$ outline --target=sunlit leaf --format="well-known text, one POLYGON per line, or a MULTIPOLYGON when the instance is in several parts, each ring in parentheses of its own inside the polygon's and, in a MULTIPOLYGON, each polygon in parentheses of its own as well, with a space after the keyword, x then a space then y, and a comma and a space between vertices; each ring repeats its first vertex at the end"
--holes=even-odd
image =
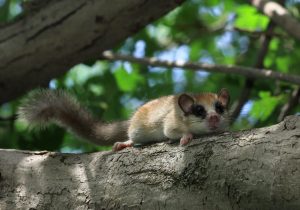
POLYGON ((123 65, 116 69, 114 74, 117 82, 118 87, 123 91, 126 92, 133 91, 138 85, 141 80, 141 78, 137 73, 133 71, 129 73, 129 72, 125 70, 124 66, 123 65))
POLYGON ((250 111, 250 115, 256 119, 258 119, 264 121, 271 115, 273 111, 279 103, 281 99, 281 97, 279 96, 271 96, 271 93, 266 91, 261 91, 260 90, 259 95, 260 98, 253 103, 252 110, 250 111))
POLYGON ((261 30, 265 28, 268 22, 268 18, 261 14, 253 7, 249 5, 241 5, 243 6, 236 7, 235 10, 237 16, 235 22, 235 27, 238 27, 244 29, 252 30, 256 30, 260 29, 261 30))

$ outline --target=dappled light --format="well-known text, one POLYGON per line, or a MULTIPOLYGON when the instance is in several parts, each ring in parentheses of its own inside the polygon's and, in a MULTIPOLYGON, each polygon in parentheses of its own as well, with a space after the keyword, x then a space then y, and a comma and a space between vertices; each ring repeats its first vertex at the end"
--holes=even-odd
MULTIPOLYGON (((298 6, 296 2, 288 1, 288 10, 275 3, 258 0, 250 3, 242 1, 228 1, 212 2, 190 1, 177 8, 160 19, 147 25, 144 29, 129 37, 117 47, 110 51, 104 51, 98 50, 97 56, 92 59, 85 59, 79 60, 63 68, 63 72, 55 73, 56 77, 51 77, 42 85, 54 89, 65 89, 72 94, 100 120, 110 122, 129 119, 138 107, 148 101, 161 96, 184 92, 214 92, 225 86, 229 90, 232 99, 231 108, 232 115, 231 130, 236 130, 269 125, 281 120, 287 115, 299 112, 299 107, 295 101, 298 94, 296 85, 300 85, 300 77, 298 71, 298 48, 299 42, 279 28, 285 27, 278 21, 281 17, 288 14, 293 24, 297 24, 289 12, 298 6), (275 23, 268 18, 273 18, 272 11, 277 13, 275 23), (246 111, 243 107, 251 102, 246 111)), ((92 145, 67 132, 52 126, 41 132, 37 129, 30 132, 22 122, 16 121, 15 114, 20 100, 5 101, 0 108, 0 146, 4 148, 37 149, 43 149, 74 152, 94 151, 111 148, 92 145), (48 137, 56 141, 43 141, 43 147, 38 139, 44 139, 48 137)), ((41 5, 9 0, 2 0, 0 7, 0 19, 3 23, 19 19, 19 15, 41 5)), ((39 81, 35 79, 33 83, 40 87, 39 81)), ((31 76, 26 75, 29 85, 31 76)), ((38 64, 43 59, 38 59, 34 64, 38 64)), ((99 16, 96 22, 102 21, 99 16)), ((49 63, 57 63, 53 60, 49 63)))

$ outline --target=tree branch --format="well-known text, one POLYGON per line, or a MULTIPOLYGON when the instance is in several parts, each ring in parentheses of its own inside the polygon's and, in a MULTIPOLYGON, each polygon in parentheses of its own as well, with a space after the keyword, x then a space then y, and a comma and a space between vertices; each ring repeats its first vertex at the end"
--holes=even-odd
POLYGON ((244 28, 234 27, 233 29, 229 30, 226 31, 236 31, 242 33, 244 33, 251 37, 256 38, 260 38, 262 36, 266 36, 266 35, 274 37, 283 38, 287 38, 289 37, 285 34, 281 33, 275 33, 273 30, 272 32, 268 31, 256 31, 245 29, 244 28))
POLYGON ((300 87, 297 87, 292 93, 292 94, 289 100, 282 108, 277 120, 278 120, 278 122, 283 120, 292 110, 294 108, 299 104, 300 92, 300 87))
MULTIPOLYGON (((261 48, 259 50, 257 54, 256 61, 254 67, 261 69, 264 68, 264 60, 267 54, 272 37, 271 35, 268 35, 273 32, 275 27, 275 23, 271 21, 268 25, 266 31, 266 35, 262 36, 260 40, 260 44, 261 48)), ((247 79, 243 88, 240 95, 238 102, 231 115, 231 123, 232 125, 238 116, 239 116, 242 109, 245 104, 249 99, 251 92, 255 82, 253 78, 247 78, 247 79)))
POLYGON ((280 27, 293 37, 299 40, 300 40, 300 25, 296 18, 292 17, 285 8, 278 3, 273 1, 261 0, 250 0, 251 4, 257 8, 260 11, 267 16, 273 21, 280 27))
POLYGON ((0 35, 0 104, 1 104, 17 97, 34 87, 41 86, 47 86, 50 80, 64 73, 76 64, 95 59, 97 59, 99 52, 112 48, 131 35, 134 34, 148 24, 159 18, 182 3, 185 0, 167 0, 163 1, 157 0, 148 1, 132 0, 123 1, 111 0, 76 0, 59 0, 41 1, 35 0, 33 7, 29 6, 25 14, 16 20, 1 27, 0 35))
POLYGON ((0 115, 0 121, 15 121, 17 119, 17 115, 15 113, 14 115, 6 117, 1 117, 0 115))
POLYGON ((117 153, 107 152, 101 152, 86 154, 63 154, 52 152, 34 152, 10 150, 0 150, 0 209, 146 209, 163 209, 167 210, 182 209, 196 210, 203 209, 300 209, 300 163, 300 117, 293 116, 285 119, 282 123, 269 127, 245 131, 203 137, 199 139, 194 139, 188 146, 171 145, 163 143, 141 148, 128 148, 117 153))
POLYGON ((268 69, 260 69, 248 67, 236 66, 224 65, 210 64, 190 62, 178 61, 168 61, 160 60, 156 58, 149 58, 147 57, 139 58, 129 55, 123 55, 114 53, 110 51, 106 51, 101 54, 100 58, 113 61, 125 61, 137 63, 144 65, 172 68, 176 67, 194 71, 201 71, 235 74, 247 77, 247 78, 266 79, 271 79, 289 82, 289 83, 296 84, 300 85, 300 76, 296 75, 291 75, 283 73, 276 72, 272 70, 268 69))

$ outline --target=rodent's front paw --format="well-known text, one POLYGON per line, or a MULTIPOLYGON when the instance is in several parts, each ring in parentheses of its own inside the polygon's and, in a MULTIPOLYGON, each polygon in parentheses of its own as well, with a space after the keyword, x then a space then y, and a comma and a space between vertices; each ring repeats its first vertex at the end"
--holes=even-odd
POLYGON ((133 145, 133 141, 129 140, 128 141, 122 142, 118 142, 114 143, 113 148, 112 146, 112 151, 117 152, 115 151, 119 151, 127 147, 131 147, 133 145))
POLYGON ((114 143, 114 144, 112 148, 112 151, 116 152, 117 151, 121 150, 122 149, 120 145, 122 142, 118 142, 114 143))
POLYGON ((180 141, 180 145, 182 146, 188 144, 193 138, 193 136, 190 132, 189 134, 185 134, 181 137, 180 141))

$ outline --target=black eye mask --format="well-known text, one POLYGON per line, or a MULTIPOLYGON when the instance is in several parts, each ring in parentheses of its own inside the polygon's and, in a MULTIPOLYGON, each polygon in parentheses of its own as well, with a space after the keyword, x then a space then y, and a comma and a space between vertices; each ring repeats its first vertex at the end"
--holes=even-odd
POLYGON ((215 109, 218 114, 223 114, 225 110, 225 107, 223 106, 221 102, 217 101, 216 103, 215 101, 215 109))
POLYGON ((196 116, 197 117, 201 117, 202 119, 206 119, 205 118, 207 114, 206 110, 205 109, 202 105, 196 104, 195 103, 192 107, 192 111, 191 109, 192 114, 196 116))

